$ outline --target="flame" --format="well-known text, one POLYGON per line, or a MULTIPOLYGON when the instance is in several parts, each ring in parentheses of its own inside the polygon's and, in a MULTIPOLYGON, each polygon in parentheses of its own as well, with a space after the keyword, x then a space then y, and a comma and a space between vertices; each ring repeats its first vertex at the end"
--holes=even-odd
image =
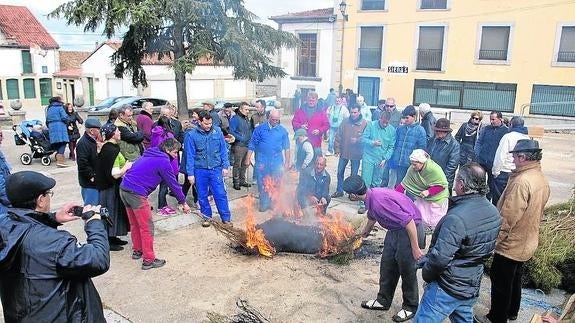
MULTIPOLYGON (((355 231, 352 225, 343 219, 342 214, 336 213, 331 216, 325 215, 320 215, 318 219, 321 226, 323 238, 323 247, 320 256, 324 257, 330 254, 335 254, 341 252, 341 244, 347 241, 353 237, 355 233, 355 231)), ((354 250, 355 249, 360 246, 358 244, 356 248, 357 241, 353 241, 354 250)))
POLYGON ((252 196, 248 196, 246 206, 247 210, 246 214, 247 214, 245 221, 246 221, 246 246, 251 249, 257 248, 260 255, 267 257, 272 257, 276 253, 275 250, 267 240, 264 233, 262 229, 256 229, 255 212, 255 200, 252 196))
MULTIPOLYGON (((355 230, 352 225, 345 220, 342 214, 336 213, 331 215, 325 214, 322 205, 312 206, 302 210, 299 206, 296 195, 298 175, 298 172, 289 172, 281 178, 273 178, 269 176, 263 178, 263 188, 269 194, 273 207, 273 212, 272 216, 282 216, 296 223, 300 223, 306 220, 306 225, 311 223, 317 226, 321 231, 323 238, 323 247, 319 254, 320 257, 324 257, 344 251, 343 248, 354 250, 358 248, 361 244, 361 238, 355 234, 355 230)), ((247 246, 250 248, 256 248, 261 255, 268 257, 272 257, 276 252, 273 247, 266 238, 262 229, 256 229, 255 212, 255 198, 249 197, 246 205, 247 209, 246 216, 246 224, 247 246)))

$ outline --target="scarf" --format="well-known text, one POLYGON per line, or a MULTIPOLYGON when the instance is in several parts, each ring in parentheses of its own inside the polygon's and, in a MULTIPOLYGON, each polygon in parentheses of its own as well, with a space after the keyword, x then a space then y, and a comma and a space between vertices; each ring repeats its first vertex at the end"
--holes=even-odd
POLYGON ((408 192, 416 196, 418 196, 423 191, 433 186, 440 185, 444 187, 444 191, 432 196, 428 196, 425 200, 429 202, 440 202, 449 197, 448 188, 448 183, 445 175, 440 166, 431 159, 428 159, 421 171, 416 171, 411 166, 402 182, 402 184, 408 192))
POLYGON ((477 132, 479 125, 479 124, 476 125, 471 122, 469 122, 466 124, 465 131, 465 136, 475 136, 477 132))

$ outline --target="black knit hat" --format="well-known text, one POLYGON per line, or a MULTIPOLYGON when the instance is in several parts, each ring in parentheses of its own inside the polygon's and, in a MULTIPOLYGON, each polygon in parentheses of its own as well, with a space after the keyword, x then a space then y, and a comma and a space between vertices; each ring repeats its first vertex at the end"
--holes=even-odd
POLYGON ((343 185, 343 189, 346 193, 351 194, 359 195, 363 195, 367 192, 367 187, 361 176, 357 175, 351 175, 344 180, 343 185))

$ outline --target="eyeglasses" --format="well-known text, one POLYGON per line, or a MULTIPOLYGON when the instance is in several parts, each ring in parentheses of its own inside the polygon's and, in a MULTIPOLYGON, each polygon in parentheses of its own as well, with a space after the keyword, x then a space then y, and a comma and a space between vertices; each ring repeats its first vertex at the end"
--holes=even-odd
POLYGON ((477 117, 472 117, 472 120, 481 120, 477 117))
POLYGON ((49 190, 43 193, 44 196, 49 195, 52 197, 53 197, 54 193, 52 190, 49 190))

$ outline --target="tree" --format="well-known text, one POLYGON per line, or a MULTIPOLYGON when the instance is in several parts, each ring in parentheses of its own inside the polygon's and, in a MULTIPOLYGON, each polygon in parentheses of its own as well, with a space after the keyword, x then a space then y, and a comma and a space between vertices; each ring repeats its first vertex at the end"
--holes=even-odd
POLYGON ((257 17, 244 7, 243 0, 73 0, 61 5, 48 15, 49 17, 64 18, 69 25, 84 26, 84 31, 94 31, 101 26, 106 37, 111 38, 121 30, 127 30, 123 36, 122 45, 112 57, 115 77, 122 78, 126 74, 132 75, 132 82, 135 87, 139 85, 147 86, 146 75, 142 65, 142 58, 151 57, 161 60, 167 57, 171 59, 175 77, 177 97, 178 114, 187 118, 188 114, 186 83, 186 73, 191 73, 200 62, 234 67, 234 78, 261 81, 268 77, 282 77, 287 74, 279 67, 274 65, 271 57, 283 47, 290 48, 296 47, 300 41, 293 34, 276 30, 269 26, 254 22, 257 17))

